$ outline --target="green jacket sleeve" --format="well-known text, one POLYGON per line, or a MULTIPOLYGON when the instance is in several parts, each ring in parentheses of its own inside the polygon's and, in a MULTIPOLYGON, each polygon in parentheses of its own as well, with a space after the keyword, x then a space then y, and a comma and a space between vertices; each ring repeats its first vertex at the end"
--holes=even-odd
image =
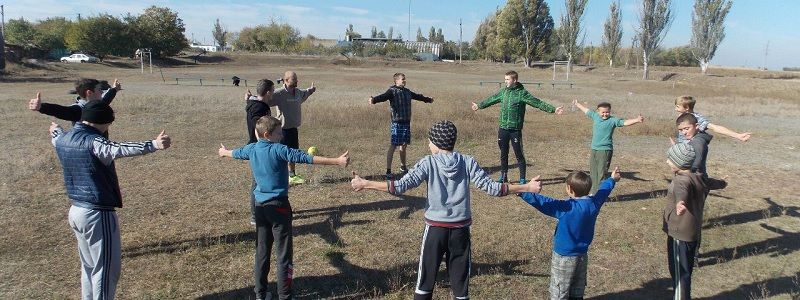
POLYGON ((480 103, 479 102, 478 107, 479 109, 483 109, 498 103, 502 100, 504 93, 506 92, 504 88, 497 93, 495 95, 491 96, 480 103))
POLYGON ((531 106, 539 109, 546 112, 551 113, 555 113, 555 107, 550 104, 543 101, 531 95, 527 90, 523 90, 521 99, 527 104, 531 106))

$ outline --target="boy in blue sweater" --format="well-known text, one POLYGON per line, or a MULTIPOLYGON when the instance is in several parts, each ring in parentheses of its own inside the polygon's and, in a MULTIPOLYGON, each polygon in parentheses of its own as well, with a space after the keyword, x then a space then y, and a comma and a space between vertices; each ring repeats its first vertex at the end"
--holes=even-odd
POLYGON ((349 162, 348 151, 337 158, 331 158, 309 155, 300 150, 290 148, 280 143, 282 136, 281 121, 271 116, 263 116, 256 121, 255 131, 259 141, 230 151, 223 144, 218 150, 219 156, 249 161, 256 184, 253 193, 256 201, 255 210, 255 217, 257 238, 256 242, 257 246, 254 265, 255 291, 257 299, 271 299, 267 292, 268 276, 272 244, 276 241, 277 267, 277 283, 279 299, 292 299, 292 276, 293 272, 292 259, 293 252, 292 235, 292 210, 288 197, 289 177, 287 164, 291 162, 298 163, 347 166, 349 162))
MULTIPOLYGON (((588 262, 588 250, 594 235, 595 224, 601 208, 616 184, 620 179, 619 168, 616 167, 610 177, 601 183, 597 193, 589 195, 592 184, 591 177, 582 171, 575 171, 569 174, 566 179, 566 191, 570 198, 565 200, 558 200, 541 195, 536 192, 518 194, 522 199, 544 214, 558 219, 554 235, 551 265, 551 278, 549 288, 551 299, 583 299, 586 282, 586 277, 588 262)), ((533 180, 538 181, 538 177, 533 180)))
POLYGON ((471 261, 471 251, 470 226, 472 222, 469 185, 471 181, 475 186, 491 196, 503 197, 510 193, 529 192, 539 192, 540 182, 530 182, 524 185, 510 185, 506 183, 494 182, 473 158, 454 151, 457 135, 456 125, 449 121, 441 121, 434 124, 429 133, 429 147, 432 154, 422 158, 402 179, 379 182, 366 180, 353 173, 351 184, 354 190, 372 189, 399 195, 426 182, 428 200, 424 214, 426 224, 424 232, 414 299, 431 299, 437 272, 443 256, 447 259, 446 265, 448 270, 453 296, 457 299, 469 299, 468 286, 471 261))

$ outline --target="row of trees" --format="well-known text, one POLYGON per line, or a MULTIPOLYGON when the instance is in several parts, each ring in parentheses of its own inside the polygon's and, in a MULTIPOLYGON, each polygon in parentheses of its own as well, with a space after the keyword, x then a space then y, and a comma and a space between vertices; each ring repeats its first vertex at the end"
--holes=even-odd
POLYGON ((65 49, 76 51, 82 51, 94 53, 101 59, 108 55, 131 56, 137 48, 151 48, 154 56, 173 56, 188 47, 188 42, 184 36, 185 28, 183 22, 176 13, 165 7, 151 6, 143 11, 141 15, 128 15, 120 18, 107 14, 101 14, 72 21, 62 17, 49 18, 36 22, 31 22, 22 18, 10 20, 6 26, 6 32, 7 42, 28 49, 35 48, 46 51, 65 49))
MULTIPOLYGON (((533 60, 563 58, 572 61, 583 48, 584 35, 581 27, 584 11, 588 0, 565 0, 564 9, 559 19, 559 27, 555 28, 553 19, 550 14, 548 4, 543 0, 509 0, 503 8, 496 11, 485 18, 478 28, 473 43, 480 57, 489 60, 508 62, 517 59, 523 59, 526 67, 530 67, 533 60)), ((675 62, 686 64, 684 60, 687 50, 698 63, 704 74, 719 45, 724 38, 724 20, 732 5, 732 0, 695 0, 692 22, 692 38, 688 47, 671 49, 675 62)), ((643 78, 648 78, 650 65, 674 18, 671 0, 642 0, 638 15, 639 25, 632 40, 631 47, 640 49, 644 69, 643 78)), ((622 17, 619 3, 613 1, 609 8, 609 14, 605 22, 601 48, 612 67, 621 47, 623 31, 621 24, 622 17)))

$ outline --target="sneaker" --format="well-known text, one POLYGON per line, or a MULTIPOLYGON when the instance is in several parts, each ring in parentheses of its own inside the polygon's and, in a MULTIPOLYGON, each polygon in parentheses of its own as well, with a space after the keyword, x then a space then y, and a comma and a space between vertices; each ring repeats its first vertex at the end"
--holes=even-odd
POLYGON ((400 167, 400 172, 401 174, 405 174, 408 173, 409 169, 408 171, 407 167, 403 166, 400 167))
POLYGON ((507 183, 508 181, 506 177, 504 176, 500 176, 498 180, 497 181, 497 182, 502 183, 507 183))
POLYGON ((289 176, 289 181, 290 185, 303 184, 307 181, 299 175, 289 176))
POLYGON ((388 180, 392 180, 394 179, 394 175, 391 173, 387 173, 385 174, 385 178, 388 182, 388 180))
POLYGON ((251 215, 250 222, 251 225, 255 226, 256 224, 255 217, 251 215))
POLYGON ((527 182, 525 178, 521 178, 519 181, 519 184, 526 184, 526 182, 527 182))

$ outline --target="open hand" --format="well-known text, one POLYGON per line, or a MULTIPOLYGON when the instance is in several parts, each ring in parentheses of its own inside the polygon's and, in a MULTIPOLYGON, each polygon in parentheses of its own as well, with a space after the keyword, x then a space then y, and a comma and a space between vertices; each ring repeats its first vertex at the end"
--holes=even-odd
POLYGON ((563 106, 559 106, 561 107, 557 107, 555 111, 555 114, 560 115, 564 114, 563 113, 563 106))
POLYGON ((50 131, 51 133, 61 128, 60 125, 54 122, 51 122, 49 129, 49 133, 50 131))
POLYGON ((314 82, 312 82, 310 88, 308 90, 309 94, 313 94, 316 90, 316 88, 314 84, 314 82))
POLYGON ((345 167, 349 165, 350 160, 349 155, 349 151, 347 151, 337 158, 337 164, 340 166, 345 167))
POLYGON ((352 174, 353 178, 351 181, 351 187, 352 187, 354 191, 360 191, 364 189, 366 185, 367 181, 359 176, 355 171, 352 171, 352 174))
POLYGON ((615 167, 611 175, 611 177, 614 181, 618 182, 621 178, 621 176, 619 172, 619 167, 615 167))
POLYGON ((165 132, 165 130, 161 130, 163 131, 154 139, 155 143, 155 147, 160 150, 163 150, 169 148, 171 144, 171 139, 165 132))
POLYGON ((638 123, 643 123, 644 121, 644 117, 640 115, 638 115, 638 117, 636 119, 638 123))
POLYGON ((245 100, 249 100, 252 95, 251 90, 250 92, 249 88, 245 94, 245 100))
POLYGON ((113 82, 112 87, 113 88, 118 91, 122 90, 121 83, 118 79, 115 78, 113 82))
POLYGON ((41 92, 37 92, 36 97, 32 99, 29 100, 29 109, 35 111, 39 111, 39 110, 41 106, 41 92))
POLYGON ((684 201, 679 201, 676 205, 676 214, 679 216, 683 215, 686 211, 687 209, 684 201))

